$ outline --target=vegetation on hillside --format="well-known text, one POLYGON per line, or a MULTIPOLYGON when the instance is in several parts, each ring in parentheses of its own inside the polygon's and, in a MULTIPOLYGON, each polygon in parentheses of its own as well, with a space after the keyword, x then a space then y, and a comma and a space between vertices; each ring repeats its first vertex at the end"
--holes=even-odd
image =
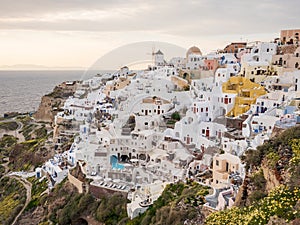
POLYGON ((0 179, 1 179, 5 172, 5 168, 1 165, 0 166, 0 179))
MULTIPOLYGON (((251 167, 259 167, 262 163, 263 160, 268 154, 272 154, 275 156, 277 155, 280 156, 275 158, 279 160, 275 163, 274 163, 277 169, 283 169, 286 165, 287 169, 290 166, 289 161, 293 156, 294 153, 293 153, 291 144, 293 140, 297 140, 300 139, 300 127, 296 126, 285 131, 276 137, 271 139, 263 144, 263 145, 257 147, 257 150, 251 150, 247 152, 245 159, 246 165, 247 170, 251 167)), ((270 155, 269 156, 271 159, 270 155)))
POLYGON ((2 160, 3 158, 8 156, 12 146, 13 146, 17 143, 18 139, 15 137, 11 135, 4 135, 0 140, 0 156, 2 160))
POLYGON ((44 191, 46 191, 48 187, 47 180, 48 179, 44 179, 41 181, 40 182, 38 178, 32 177, 33 178, 28 178, 28 182, 29 180, 32 184, 31 195, 31 200, 27 206, 26 209, 26 211, 28 211, 33 208, 39 205, 40 203, 41 195, 42 195, 44 191))
POLYGON ((280 224, 291 221, 299 221, 300 217, 300 131, 299 126, 287 130, 257 148, 257 150, 251 150, 247 152, 244 158, 247 170, 251 169, 244 182, 242 190, 242 198, 243 204, 239 204, 243 207, 234 207, 228 210, 223 211, 211 214, 206 221, 207 224, 266 224, 273 220, 278 222, 274 224, 280 224), (280 183, 280 185, 274 188, 268 193, 266 189, 267 182, 274 183, 280 183), (265 178, 262 170, 268 170, 268 173, 272 173, 277 182, 265 178))
POLYGON ((46 183, 42 182, 41 183, 34 179, 32 181, 33 185, 32 190, 33 198, 27 207, 25 213, 21 219, 23 221, 27 221, 23 218, 29 217, 33 214, 36 214, 42 210, 40 218, 34 218, 34 221, 38 224, 42 222, 51 221, 52 223, 62 225, 77 224, 79 220, 88 216, 92 217, 96 221, 102 222, 105 224, 117 224, 123 219, 127 220, 126 206, 127 200, 125 197, 118 193, 99 199, 97 199, 89 193, 83 194, 79 194, 76 188, 66 180, 59 184, 51 191, 49 195, 44 195, 38 198, 45 189, 46 187, 46 183))
POLYGON ((73 95, 74 93, 75 92, 71 89, 67 89, 60 86, 56 86, 51 93, 50 93, 46 95, 44 96, 46 96, 54 98, 68 98, 68 97, 73 95))
POLYGON ((16 130, 18 128, 18 124, 14 121, 9 121, 11 122, 0 122, 0 129, 2 129, 10 131, 16 130))
POLYGON ((0 149, 2 157, 9 157, 10 161, 9 166, 11 170, 29 170, 35 167, 40 165, 49 158, 50 153, 47 148, 44 147, 46 141, 48 137, 47 129, 46 129, 44 124, 40 125, 30 123, 31 119, 27 117, 21 117, 17 119, 25 123, 21 132, 24 135, 25 141, 17 144, 18 139, 12 136, 5 135, 0 141, 0 149))
POLYGON ((98 199, 93 196, 89 193, 83 194, 79 194, 76 188, 66 180, 59 184, 51 191, 49 195, 44 195, 39 198, 37 197, 45 190, 45 183, 38 181, 32 178, 33 188, 32 186, 33 199, 28 205, 21 221, 26 221, 25 217, 38 224, 50 221, 55 224, 63 225, 72 224, 85 224, 81 221, 88 217, 101 224, 116 224, 120 225, 147 224, 182 224, 187 220, 196 223, 205 219, 201 211, 203 205, 205 201, 204 197, 208 192, 208 188, 202 186, 195 182, 187 182, 186 184, 182 182, 168 185, 159 199, 143 214, 131 221, 127 216, 126 205, 128 202, 127 198, 120 193, 116 193, 105 196, 98 199), (35 215, 39 213, 43 216, 34 220, 30 215, 35 215))
POLYGON ((182 224, 186 221, 196 224, 203 222, 204 218, 201 210, 202 206, 205 202, 204 196, 208 194, 208 187, 205 187, 195 182, 190 182, 190 181, 186 184, 182 182, 173 184, 169 184, 165 189, 162 194, 146 212, 132 220, 127 223, 129 225, 164 224, 169 225, 176 224, 182 224))
POLYGON ((26 191, 22 184, 14 178, 5 177, 1 179, 0 184, 0 224, 6 225, 11 224, 13 220, 23 207, 26 200, 26 191))
POLYGON ((283 219, 284 221, 288 222, 300 217, 300 192, 299 188, 290 189, 289 187, 283 185, 276 188, 270 192, 268 196, 262 199, 257 203, 250 206, 238 208, 239 207, 234 207, 228 210, 218 212, 212 214, 207 218, 206 223, 207 225, 228 224, 233 224, 231 225, 240 224, 267 224, 269 220, 272 216, 276 216, 283 219))
POLYGON ((32 139, 15 145, 12 147, 9 153, 10 164, 9 165, 12 171, 13 170, 29 170, 35 167, 39 166, 49 158, 49 151, 44 147, 45 141, 45 139, 32 139))

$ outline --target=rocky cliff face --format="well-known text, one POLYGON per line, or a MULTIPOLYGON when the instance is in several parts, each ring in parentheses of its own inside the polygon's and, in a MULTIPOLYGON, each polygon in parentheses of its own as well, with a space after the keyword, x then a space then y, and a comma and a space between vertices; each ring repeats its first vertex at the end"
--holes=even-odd
POLYGON ((281 180, 279 175, 278 174, 275 170, 271 170, 266 164, 267 163, 263 163, 261 168, 262 168, 263 173, 264 177, 266 180, 266 184, 265 188, 267 192, 268 192, 276 187, 280 185, 281 182, 279 181, 281 180))
POLYGON ((60 103, 56 101, 51 97, 47 96, 43 96, 37 112, 36 112, 34 116, 37 121, 53 122, 54 116, 53 105, 56 103, 60 103))
POLYGON ((77 85, 76 81, 72 84, 66 84, 66 82, 64 82, 54 88, 53 92, 47 95, 43 96, 39 107, 37 111, 34 116, 37 121, 52 122, 53 122, 54 118, 54 117, 64 104, 65 100, 70 96, 71 96, 75 93, 77 85))

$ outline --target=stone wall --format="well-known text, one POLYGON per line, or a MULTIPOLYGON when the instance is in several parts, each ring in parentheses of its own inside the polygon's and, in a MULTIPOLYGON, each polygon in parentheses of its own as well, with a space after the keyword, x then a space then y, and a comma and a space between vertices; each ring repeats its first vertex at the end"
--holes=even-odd
POLYGON ((75 177, 69 173, 68 174, 68 179, 70 183, 74 185, 77 189, 79 193, 83 193, 84 192, 83 187, 84 182, 83 184, 83 182, 79 180, 75 177))

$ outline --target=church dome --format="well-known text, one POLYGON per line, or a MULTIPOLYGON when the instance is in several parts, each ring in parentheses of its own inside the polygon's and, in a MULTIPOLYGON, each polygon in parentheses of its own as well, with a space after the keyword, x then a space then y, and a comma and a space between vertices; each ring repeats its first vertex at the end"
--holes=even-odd
POLYGON ((192 47, 190 47, 187 52, 186 55, 186 57, 187 59, 190 54, 202 55, 202 53, 200 49, 198 47, 194 46, 192 47))

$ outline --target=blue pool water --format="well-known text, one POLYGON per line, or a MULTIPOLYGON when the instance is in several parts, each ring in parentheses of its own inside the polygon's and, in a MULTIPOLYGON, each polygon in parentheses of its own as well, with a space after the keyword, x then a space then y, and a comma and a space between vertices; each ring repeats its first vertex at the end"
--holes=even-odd
POLYGON ((111 164, 113 169, 117 169, 122 170, 125 168, 124 165, 118 163, 118 160, 116 156, 111 156, 110 161, 111 164))

